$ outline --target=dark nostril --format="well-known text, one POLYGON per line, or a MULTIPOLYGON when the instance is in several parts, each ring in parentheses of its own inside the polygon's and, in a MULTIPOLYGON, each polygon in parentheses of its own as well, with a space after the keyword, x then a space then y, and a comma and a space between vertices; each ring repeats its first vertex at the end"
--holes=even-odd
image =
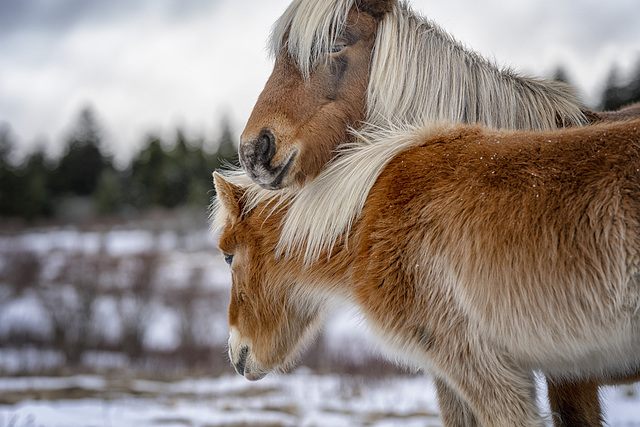
POLYGON ((243 346, 241 349, 238 362, 235 365, 236 372, 240 375, 244 376, 246 367, 247 358, 249 353, 249 349, 247 346, 243 346))
POLYGON ((271 131, 267 130, 262 130, 258 138, 260 158, 261 157, 266 160, 270 160, 275 153, 275 138, 271 131))

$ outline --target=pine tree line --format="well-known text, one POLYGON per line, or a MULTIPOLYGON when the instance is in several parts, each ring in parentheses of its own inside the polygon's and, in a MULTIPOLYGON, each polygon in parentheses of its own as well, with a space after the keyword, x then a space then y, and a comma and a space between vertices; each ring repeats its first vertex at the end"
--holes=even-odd
POLYGON ((8 126, 0 126, 0 217, 17 217, 28 220, 57 216, 69 201, 87 205, 98 215, 118 215, 130 210, 141 211, 154 207, 173 208, 188 204, 204 208, 210 202, 213 187, 210 174, 227 162, 234 163, 237 156, 229 121, 221 120, 220 136, 216 142, 214 152, 207 151, 204 140, 188 139, 183 131, 177 130, 173 140, 162 140, 159 136, 149 135, 125 169, 116 168, 112 157, 106 154, 101 129, 92 108, 84 108, 80 114, 73 130, 66 140, 64 152, 57 161, 49 160, 43 148, 36 149, 17 165, 11 159, 16 146, 8 126))
POLYGON ((640 102, 640 57, 636 62, 635 66, 630 75, 626 78, 620 74, 619 70, 616 65, 612 68, 606 81, 601 103, 600 108, 604 110, 616 110, 629 104, 636 102, 640 102))
MULTIPOLYGON (((0 217, 17 217, 29 220, 55 216, 68 200, 79 200, 89 203, 96 214, 109 215, 121 213, 125 210, 143 210, 153 207, 172 208, 187 204, 206 207, 212 195, 211 173, 222 166, 225 161, 234 163, 237 156, 229 121, 222 120, 221 133, 213 153, 206 151, 203 140, 188 140, 184 133, 178 130, 173 141, 165 141, 157 136, 148 136, 141 149, 133 158, 129 166, 123 170, 116 169, 112 158, 104 153, 102 135, 92 108, 84 108, 79 116, 75 129, 67 139, 64 153, 58 161, 50 161, 42 148, 36 150, 17 166, 10 160, 15 146, 9 127, 0 125, 0 217)), ((629 76, 622 76, 617 67, 613 67, 606 81, 598 109, 605 110, 616 110, 626 105, 640 101, 640 57, 629 76)), ((556 80, 569 81, 564 69, 558 68, 555 74, 556 80)))

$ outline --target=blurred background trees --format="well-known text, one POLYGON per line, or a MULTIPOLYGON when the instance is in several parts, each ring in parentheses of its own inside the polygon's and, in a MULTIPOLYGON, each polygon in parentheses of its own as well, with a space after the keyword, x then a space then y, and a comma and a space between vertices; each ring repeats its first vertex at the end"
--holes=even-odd
MULTIPOLYGON (((0 123, 0 218, 20 218, 23 222, 46 218, 55 218, 72 222, 88 216, 114 216, 129 217, 133 214, 155 208, 171 209, 185 205, 205 210, 213 195, 211 173, 228 163, 235 164, 237 159, 235 137, 228 119, 220 119, 217 139, 206 141, 202 138, 189 138, 183 129, 176 129, 174 137, 164 138, 152 133, 147 135, 139 150, 124 168, 115 165, 104 138, 105 133, 94 110, 89 106, 81 110, 64 142, 63 153, 56 159, 50 159, 42 144, 22 159, 16 159, 16 140, 9 125, 0 123)), ((604 110, 615 110, 640 100, 640 57, 629 75, 623 75, 614 65, 604 83, 601 99, 595 109, 604 110)), ((552 78, 571 83, 570 74, 561 66, 552 73, 552 78)))
POLYGON ((620 74, 618 68, 614 66, 611 70, 607 79, 600 106, 604 110, 616 110, 626 105, 640 101, 640 59, 639 57, 631 74, 626 78, 620 74))
POLYGON ((106 215, 121 216, 158 207, 171 209, 181 206, 191 206, 205 210, 213 196, 212 172, 227 163, 235 164, 237 156, 233 133, 227 118, 221 119, 217 141, 207 142, 202 139, 189 139, 183 130, 177 129, 174 137, 167 140, 151 133, 147 136, 141 148, 124 168, 116 168, 104 140, 104 132, 92 107, 86 107, 80 112, 65 141, 62 155, 57 159, 49 159, 43 147, 39 147, 20 161, 15 159, 16 141, 8 124, 0 125, 0 217, 13 217, 28 221, 55 217, 72 221, 88 215, 106 215))

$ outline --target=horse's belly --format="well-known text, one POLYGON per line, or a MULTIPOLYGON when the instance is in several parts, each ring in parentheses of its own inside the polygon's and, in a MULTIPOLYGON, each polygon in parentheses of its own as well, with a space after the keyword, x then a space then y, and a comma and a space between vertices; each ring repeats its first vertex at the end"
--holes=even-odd
POLYGON ((617 376, 636 371, 640 368, 640 335, 631 333, 634 328, 623 328, 626 329, 591 337, 593 339, 573 339, 573 337, 565 337, 560 340, 533 340, 533 344, 512 349, 514 357, 525 367, 529 369, 540 370, 551 377, 566 378, 580 378, 617 376))

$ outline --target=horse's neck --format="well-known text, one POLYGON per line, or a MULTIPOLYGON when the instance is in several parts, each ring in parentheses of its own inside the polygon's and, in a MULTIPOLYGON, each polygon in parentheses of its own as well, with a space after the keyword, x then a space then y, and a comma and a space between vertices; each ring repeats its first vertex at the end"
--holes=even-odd
POLYGON ((496 65, 463 47, 433 23, 404 11, 396 11, 396 17, 381 24, 374 52, 368 97, 369 103, 369 121, 381 126, 399 121, 415 125, 436 121, 475 123, 496 128, 541 130, 557 128, 558 121, 567 125, 580 125, 586 123, 579 101, 571 88, 563 83, 541 80, 519 76, 508 70, 499 69, 496 65))

